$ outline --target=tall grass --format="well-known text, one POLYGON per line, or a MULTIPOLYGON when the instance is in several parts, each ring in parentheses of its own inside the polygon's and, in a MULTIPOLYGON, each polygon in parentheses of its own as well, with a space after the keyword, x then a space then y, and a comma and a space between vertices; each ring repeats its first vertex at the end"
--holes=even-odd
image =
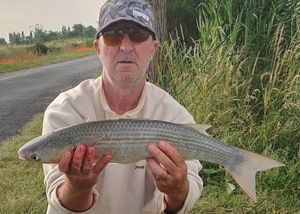
MULTIPOLYGON (((292 42, 299 40, 300 16, 300 4, 298 0, 264 0, 260 1, 250 0, 243 1, 239 0, 232 0, 224 1, 220 4, 219 0, 204 0, 199 6, 199 23, 198 27, 201 40, 200 44, 203 50, 210 49, 225 42, 228 48, 232 48, 234 53, 240 52, 240 57, 237 66, 240 66, 239 70, 242 74, 241 80, 246 81, 251 79, 250 89, 249 94, 255 93, 257 99, 252 101, 255 105, 264 105, 264 94, 261 92, 264 90, 260 80, 262 73, 273 68, 274 59, 281 58, 282 51, 289 48, 292 42), (243 64, 239 63, 243 60, 243 64)), ((256 112, 258 117, 265 113, 262 108, 253 108, 253 112, 256 112)), ((298 44, 294 44, 296 47, 298 44)))
POLYGON ((170 43, 165 43, 161 54, 164 58, 164 64, 158 67, 160 85, 166 89, 193 114, 197 122, 211 124, 213 128, 210 133, 214 136, 230 144, 265 155, 283 162, 288 166, 262 173, 257 176, 259 201, 255 205, 236 195, 239 191, 232 179, 223 169, 216 165, 204 163, 204 169, 201 174, 206 184, 202 198, 194 209, 194 213, 224 213, 228 212, 241 213, 293 213, 300 210, 300 154, 299 150, 300 142, 300 16, 300 4, 295 1, 240 1, 230 0, 218 5, 216 1, 205 1, 199 6, 200 14, 198 29, 201 38, 194 42, 193 46, 187 46, 179 36, 170 43))

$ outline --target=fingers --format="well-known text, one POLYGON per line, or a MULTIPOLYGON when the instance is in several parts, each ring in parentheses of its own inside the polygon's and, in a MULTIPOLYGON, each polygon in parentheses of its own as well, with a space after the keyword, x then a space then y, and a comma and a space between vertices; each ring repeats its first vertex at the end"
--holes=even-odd
POLYGON ((170 144, 164 141, 160 141, 157 146, 153 145, 152 144, 148 146, 148 150, 151 154, 153 158, 154 159, 158 162, 170 173, 171 173, 176 170, 177 167, 183 167, 185 164, 184 159, 180 153, 170 144))
POLYGON ((94 165, 94 162, 97 157, 96 151, 95 147, 86 147, 83 145, 78 145, 75 150, 74 152, 70 151, 65 152, 61 158, 58 165, 60 171, 70 175, 87 175, 91 173, 94 174, 94 173, 99 174, 112 158, 111 155, 105 155, 101 156, 100 160, 94 165))
POLYGON ((94 147, 89 147, 86 149, 86 153, 84 159, 83 164, 81 168, 82 174, 89 174, 91 171, 93 167, 94 159, 96 151, 94 147))
POLYGON ((149 145, 148 150, 151 154, 152 158, 147 158, 147 166, 153 175, 156 186, 159 190, 165 194, 165 198, 168 202, 173 200, 177 202, 182 203, 188 192, 188 186, 187 167, 184 158, 178 150, 169 143, 164 141, 160 141, 157 145, 149 145))
POLYGON ((60 171, 65 173, 69 171, 70 169, 70 164, 72 157, 73 153, 72 155, 72 152, 68 151, 66 151, 61 158, 58 164, 59 169, 60 171))
POLYGON ((153 176, 155 180, 159 181, 159 180, 163 181, 167 179, 169 177, 169 173, 158 163, 152 158, 148 158, 147 160, 146 158, 147 164, 147 165, 152 173, 153 176))
POLYGON ((158 148, 168 156, 177 167, 181 167, 185 160, 181 153, 174 147, 169 143, 165 141, 160 141, 158 144, 158 148))
POLYGON ((161 183, 165 184, 173 182, 179 182, 186 179, 187 173, 187 167, 185 163, 184 157, 170 143, 164 141, 160 141, 157 145, 149 145, 148 150, 151 154, 152 158, 147 158, 147 164, 155 180, 161 183))
POLYGON ((93 169, 93 171, 95 174, 99 174, 110 161, 112 158, 112 156, 108 154, 105 154, 96 164, 93 169))
POLYGON ((82 165, 85 157, 86 147, 83 145, 78 145, 76 148, 70 168, 70 172, 73 174, 80 174, 81 172, 82 165))

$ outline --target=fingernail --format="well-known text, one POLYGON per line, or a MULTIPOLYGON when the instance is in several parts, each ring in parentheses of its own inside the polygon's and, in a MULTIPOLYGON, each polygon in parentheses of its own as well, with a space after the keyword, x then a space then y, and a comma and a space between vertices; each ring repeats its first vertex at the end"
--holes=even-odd
POLYGON ((69 152, 65 152, 64 155, 65 158, 69 159, 71 157, 71 153, 69 152))
POLYGON ((151 145, 148 145, 148 151, 151 152, 155 149, 153 144, 149 144, 151 145))
POLYGON ((85 152, 85 146, 81 145, 77 146, 80 148, 78 148, 79 152, 85 152))
POLYGON ((95 150, 95 148, 93 147, 88 147, 88 149, 87 149, 89 154, 93 154, 95 150))
POLYGON ((108 162, 112 159, 112 156, 110 155, 105 155, 104 159, 107 163, 108 162))
POLYGON ((159 147, 164 147, 168 144, 164 141, 160 141, 158 144, 159 147))

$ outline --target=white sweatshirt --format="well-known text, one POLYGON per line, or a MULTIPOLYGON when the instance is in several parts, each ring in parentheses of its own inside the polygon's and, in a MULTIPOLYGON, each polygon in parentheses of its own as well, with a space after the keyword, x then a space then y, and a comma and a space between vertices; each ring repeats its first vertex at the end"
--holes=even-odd
MULTIPOLYGON (((48 107, 44 115, 43 130, 43 134, 65 126, 78 124, 84 121, 89 121, 124 118, 139 118, 161 120, 178 123, 195 123, 192 116, 175 100, 165 91, 150 83, 146 83, 138 105, 136 108, 122 115, 118 115, 111 110, 108 105, 102 87, 102 80, 101 77, 84 81, 76 87, 60 94, 48 107)), ((109 163, 100 174, 99 181, 94 188, 95 200, 93 206, 89 210, 81 213, 100 214, 120 214, 124 213, 129 214, 135 214, 150 213, 157 214, 164 213, 166 206, 164 199, 164 194, 157 189, 151 174, 146 165, 146 161, 144 160, 131 164, 121 164, 109 163)), ((57 197, 57 189, 64 181, 64 174, 58 170, 57 164, 44 164, 44 168, 46 191, 48 199, 48 214, 55 214, 74 213, 64 208, 60 203, 57 197)), ((187 213, 199 197, 203 187, 202 179, 197 174, 201 170, 201 166, 198 160, 186 161, 188 169, 189 191, 183 207, 178 213, 187 213)))

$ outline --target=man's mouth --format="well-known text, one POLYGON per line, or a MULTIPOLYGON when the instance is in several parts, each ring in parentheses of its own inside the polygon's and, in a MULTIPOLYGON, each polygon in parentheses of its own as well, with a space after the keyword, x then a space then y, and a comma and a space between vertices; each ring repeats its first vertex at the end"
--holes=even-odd
POLYGON ((119 61, 119 63, 133 63, 135 62, 129 61, 119 61))

